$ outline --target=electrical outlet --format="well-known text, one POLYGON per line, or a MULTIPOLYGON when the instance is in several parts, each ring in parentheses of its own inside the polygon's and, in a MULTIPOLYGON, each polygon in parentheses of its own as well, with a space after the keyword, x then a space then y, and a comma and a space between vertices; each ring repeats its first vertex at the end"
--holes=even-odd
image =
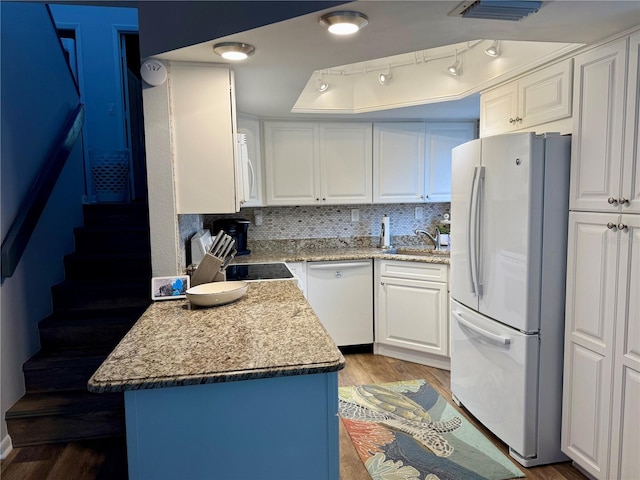
POLYGON ((415 219, 419 220, 424 218, 424 207, 420 206, 416 206, 418 207, 415 207, 415 219))
POLYGON ((351 209, 351 222, 358 222, 359 220, 359 209, 351 209))
POLYGON ((262 225, 263 221, 263 215, 261 210, 257 209, 255 210, 254 211, 254 222, 256 226, 258 226, 262 225))

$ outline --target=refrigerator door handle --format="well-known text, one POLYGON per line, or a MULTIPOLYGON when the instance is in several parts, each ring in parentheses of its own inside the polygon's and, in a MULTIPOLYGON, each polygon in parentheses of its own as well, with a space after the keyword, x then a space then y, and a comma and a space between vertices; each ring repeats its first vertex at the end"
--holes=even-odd
POLYGON ((495 334, 484 329, 474 324, 463 318, 461 313, 459 312, 452 311, 453 316, 458 320, 459 324, 464 327, 494 342, 496 342, 502 345, 508 345, 511 343, 511 339, 509 337, 495 334))
POLYGON ((476 275, 475 268, 476 264, 475 251, 475 229, 476 221, 474 202, 476 200, 476 196, 475 192, 477 187, 478 169, 480 167, 475 166, 473 172, 471 194, 469 197, 468 219, 467 232, 468 230, 467 241, 468 265, 468 271, 470 279, 469 285, 472 294, 476 294, 476 275))
POLYGON ((476 223, 474 227, 475 259, 475 284, 478 297, 482 297, 483 293, 483 286, 481 282, 481 258, 480 254, 481 250, 482 232, 481 233, 482 224, 481 220, 482 216, 483 206, 485 170, 485 166, 480 166, 478 173, 476 193, 476 209, 475 213, 476 223))

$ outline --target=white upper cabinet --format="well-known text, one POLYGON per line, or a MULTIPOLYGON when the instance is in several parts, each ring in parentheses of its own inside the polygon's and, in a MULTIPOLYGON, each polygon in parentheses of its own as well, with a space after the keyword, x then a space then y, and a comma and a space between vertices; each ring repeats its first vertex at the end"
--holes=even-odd
POLYGON ((480 137, 510 132, 561 119, 571 115, 572 101, 572 59, 564 61, 544 68, 528 75, 516 81, 510 82, 481 94, 480 113, 480 137))
POLYGON ((375 123, 373 131, 373 168, 374 174, 373 197, 374 203, 412 203, 424 201, 424 166, 425 150, 424 146, 425 136, 425 124, 421 122, 391 122, 389 123, 375 123))
POLYGON ((234 213, 238 211, 236 168, 235 125, 234 126, 232 75, 228 67, 186 62, 171 62, 169 83, 172 118, 171 131, 173 147, 176 200, 176 209, 178 214, 203 213, 234 213))
POLYGON ((575 88, 573 127, 570 205, 572 210, 632 213, 640 213, 640 172, 638 166, 638 44, 639 34, 635 33, 629 38, 624 38, 583 53, 575 58, 575 88), (626 66, 628 57, 629 61, 628 76, 626 66))
POLYGON ((319 203, 319 143, 318 138, 319 132, 318 125, 314 123, 296 122, 264 122, 264 135, 267 205, 306 205, 319 203))
POLYGON ((320 124, 320 156, 321 198, 322 202, 334 204, 358 204, 372 203, 372 164, 371 160, 372 142, 372 123, 331 123, 329 124, 320 124))
POLYGON ((471 122, 432 123, 416 122, 374 123, 373 175, 374 181, 373 189, 374 203, 450 202, 451 194, 451 149, 475 138, 475 124, 471 122))
POLYGON ((372 128, 370 123, 350 123, 274 122, 264 122, 266 183, 267 205, 349 204, 358 204, 371 203, 371 142, 372 128))
POLYGON ((260 123, 258 119, 238 114, 237 119, 238 133, 245 135, 248 155, 247 170, 245 173, 248 175, 248 192, 245 193, 245 201, 242 206, 245 207, 256 207, 264 205, 263 197, 261 149, 260 123))
POLYGON ((425 184, 425 198, 432 202, 451 202, 451 153, 452 149, 475 138, 476 134, 475 124, 471 122, 453 122, 449 123, 426 123, 425 184))

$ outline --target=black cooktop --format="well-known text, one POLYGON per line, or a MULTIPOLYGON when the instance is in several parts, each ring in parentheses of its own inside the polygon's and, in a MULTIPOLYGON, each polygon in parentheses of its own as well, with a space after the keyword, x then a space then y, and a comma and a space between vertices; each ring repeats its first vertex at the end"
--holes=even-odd
POLYGON ((289 279, 293 277, 292 273, 284 263, 257 263, 253 264, 232 264, 227 267, 226 272, 226 280, 241 280, 245 281, 250 280, 289 279))

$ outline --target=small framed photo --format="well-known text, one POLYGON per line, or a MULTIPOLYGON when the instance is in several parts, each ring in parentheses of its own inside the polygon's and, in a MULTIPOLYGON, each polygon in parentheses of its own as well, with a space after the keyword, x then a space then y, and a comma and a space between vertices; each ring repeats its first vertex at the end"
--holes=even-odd
POLYGON ((190 286, 190 278, 187 274, 186 276, 154 277, 152 279, 151 284, 152 300, 156 301, 161 300, 165 300, 182 299, 186 298, 186 291, 190 286))

